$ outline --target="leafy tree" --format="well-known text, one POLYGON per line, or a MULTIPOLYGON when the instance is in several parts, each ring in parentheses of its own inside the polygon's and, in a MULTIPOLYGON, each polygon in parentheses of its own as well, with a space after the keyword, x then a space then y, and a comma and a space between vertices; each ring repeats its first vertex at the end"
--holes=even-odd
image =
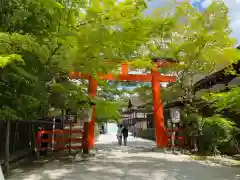
POLYGON ((8 1, 2 1, 0 9, 3 15, 1 19, 0 36, 1 40, 0 65, 5 68, 1 71, 0 89, 1 87, 1 100, 0 109, 7 105, 15 112, 18 117, 24 119, 45 117, 50 107, 78 109, 79 107, 78 102, 86 97, 85 88, 85 84, 77 84, 70 81, 65 77, 73 70, 77 71, 86 72, 96 76, 96 72, 105 72, 117 68, 116 64, 106 66, 105 59, 115 59, 117 63, 125 58, 129 58, 138 47, 147 40, 146 31, 141 30, 141 26, 148 21, 142 21, 141 13, 145 5, 144 1, 140 1, 136 3, 129 1, 118 3, 112 0, 98 1, 93 0, 89 2, 81 1, 68 1, 62 0, 58 2, 54 0, 46 1, 19 1, 12 0, 8 1), (139 35, 136 39, 130 38, 137 32, 139 35))
MULTIPOLYGON (((214 2, 207 8, 201 12, 195 9, 188 3, 183 2, 172 4, 166 7, 160 8, 151 16, 154 28, 152 31, 154 35, 149 43, 145 47, 151 55, 158 57, 168 57, 179 60, 180 62, 166 69, 164 73, 171 74, 177 76, 177 83, 171 84, 166 88, 162 88, 162 98, 165 103, 179 99, 185 104, 185 110, 184 112, 189 120, 192 112, 196 112, 197 108, 194 100, 196 100, 196 95, 194 91, 194 85, 199 78, 201 78, 219 69, 235 62, 239 59, 239 53, 235 48, 235 40, 229 37, 231 30, 229 29, 228 10, 224 3, 220 2, 214 2)), ((223 95, 223 93, 213 96, 217 107, 221 110, 226 107, 237 108, 236 89, 223 95)), ((151 89, 148 87, 143 87, 137 90, 142 98, 152 104, 151 89)), ((228 123, 223 117, 220 124, 228 123)), ((212 122, 219 119, 213 117, 212 122)), ((208 127, 214 128, 213 124, 208 127)), ((231 128, 235 126, 232 124, 231 128)))
POLYGON ((231 91, 225 92, 214 93, 206 94, 202 98, 212 104, 216 109, 217 112, 220 112, 224 110, 233 111, 231 112, 239 113, 240 93, 240 89, 239 87, 235 87, 230 90, 231 91))
POLYGON ((2 93, 0 95, 2 100, 0 106, 0 108, 7 105, 15 111, 19 119, 37 118, 46 116, 50 106, 49 98, 51 94, 49 91, 49 85, 55 77, 58 72, 62 72, 61 62, 66 59, 57 57, 59 50, 63 50, 59 47, 60 42, 63 44, 61 48, 66 48, 67 43, 61 38, 62 34, 70 24, 64 19, 60 15, 66 16, 67 12, 62 5, 55 1, 17 1, 14 0, 10 1, 2 1, 0 10, 4 14, 1 19, 1 53, 1 66, 5 65, 1 72, 1 78, 0 85, 2 93), (59 29, 64 26, 66 28, 59 29))
POLYGON ((202 125, 202 129, 203 135, 200 139, 200 146, 202 149, 202 151, 213 153, 226 152, 236 153, 236 142, 237 133, 239 136, 239 131, 240 130, 235 127, 235 123, 230 120, 223 117, 219 115, 215 115, 215 116, 207 118, 203 118, 202 125), (231 150, 235 148, 235 152, 231 150))
POLYGON ((230 33, 228 15, 227 17, 228 10, 226 6, 223 2, 214 2, 207 8, 204 11, 200 12, 194 8, 188 3, 184 2, 172 4, 166 7, 160 8, 151 16, 154 28, 152 26, 152 38, 146 47, 149 53, 157 57, 169 57, 180 61, 166 69, 166 73, 177 76, 177 82, 169 87, 163 89, 164 93, 161 93, 167 95, 166 101, 176 100, 176 95, 184 102, 189 102, 188 108, 196 109, 192 103, 195 97, 194 86, 195 83, 199 78, 230 64, 237 61, 239 58, 239 52, 234 48, 236 41, 229 36, 230 33))
MULTIPOLYGON (((103 72, 116 71, 119 64, 126 61, 134 67, 151 67, 151 56, 172 57, 178 59, 182 62, 170 72, 176 72, 182 89, 192 92, 189 83, 192 77, 197 73, 210 71, 209 68, 220 62, 216 60, 235 60, 237 55, 232 47, 234 42, 228 37, 229 32, 226 7, 220 3, 215 3, 202 13, 198 12, 188 4, 181 3, 159 11, 153 16, 144 16, 142 12, 146 7, 146 2, 129 0, 118 2, 114 0, 72 1, 63 0, 57 1, 53 0, 47 1, 19 1, 12 0, 1 2, 0 10, 3 15, 1 19, 0 34, 1 42, 0 63, 2 67, 0 84, 1 92, 1 102, 0 107, 6 105, 12 108, 20 118, 32 118, 43 117, 51 106, 62 108, 68 108, 79 109, 77 101, 86 98, 86 85, 83 80, 82 83, 74 83, 68 80, 67 75, 72 71, 78 71, 91 74, 98 79, 97 72, 103 72), (115 63, 106 64, 106 60, 110 60, 115 63)), ((100 81, 102 95, 107 93, 109 97, 104 100, 109 100, 116 94, 122 94, 116 91, 110 92, 106 85, 100 81)))

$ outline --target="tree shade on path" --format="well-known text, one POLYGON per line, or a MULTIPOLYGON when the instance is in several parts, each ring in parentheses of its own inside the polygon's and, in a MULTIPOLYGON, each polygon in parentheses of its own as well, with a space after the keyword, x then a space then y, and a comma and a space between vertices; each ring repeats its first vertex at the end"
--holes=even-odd
POLYGON ((98 142, 96 144, 98 151, 95 158, 83 161, 78 156, 73 160, 65 160, 55 161, 44 165, 44 166, 29 170, 29 169, 20 173, 21 169, 16 170, 15 176, 13 176, 8 180, 51 180, 55 179, 68 180, 86 180, 88 179, 95 180, 142 180, 200 180, 204 179, 209 180, 236 180, 240 179, 239 168, 218 166, 215 164, 208 164, 196 161, 185 155, 177 155, 151 152, 151 148, 155 146, 154 142, 138 138, 129 137, 128 146, 118 147, 115 135, 101 135, 98 142))

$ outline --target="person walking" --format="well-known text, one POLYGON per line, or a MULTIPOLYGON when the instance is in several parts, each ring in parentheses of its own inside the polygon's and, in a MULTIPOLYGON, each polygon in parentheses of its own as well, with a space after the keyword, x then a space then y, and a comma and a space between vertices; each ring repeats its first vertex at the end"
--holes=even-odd
POLYGON ((125 147, 127 143, 128 133, 128 129, 125 125, 124 128, 123 127, 122 131, 124 142, 125 147))
POLYGON ((122 143, 122 132, 123 128, 121 124, 119 126, 118 124, 117 137, 118 141, 118 145, 120 145, 121 147, 122 143))
POLYGON ((101 129, 101 133, 104 134, 105 134, 105 129, 103 124, 102 123, 101 129))

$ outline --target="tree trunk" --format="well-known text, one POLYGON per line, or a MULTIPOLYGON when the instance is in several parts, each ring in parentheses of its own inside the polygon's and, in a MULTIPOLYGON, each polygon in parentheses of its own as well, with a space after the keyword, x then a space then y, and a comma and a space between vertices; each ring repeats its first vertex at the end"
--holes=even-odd
POLYGON ((10 169, 9 164, 9 157, 10 157, 9 153, 10 137, 10 120, 7 120, 6 123, 6 132, 5 147, 5 159, 4 163, 5 167, 6 176, 10 175, 9 174, 10 169))

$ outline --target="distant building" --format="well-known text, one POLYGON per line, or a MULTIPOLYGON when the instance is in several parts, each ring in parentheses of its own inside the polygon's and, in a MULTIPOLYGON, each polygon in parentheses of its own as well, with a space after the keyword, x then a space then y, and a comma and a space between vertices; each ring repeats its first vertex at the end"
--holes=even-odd
MULTIPOLYGON (((196 97, 195 102, 199 101, 198 106, 201 110, 204 116, 212 116, 215 112, 213 107, 209 104, 206 102, 201 103, 198 99, 198 97, 200 97, 202 93, 211 92, 225 92, 229 91, 232 87, 240 86, 240 76, 239 78, 240 70, 240 61, 236 62, 238 63, 234 63, 227 66, 228 65, 221 65, 219 66, 223 66, 218 70, 208 75, 203 76, 196 81, 195 80, 194 89, 195 94, 196 92, 196 97), (234 74, 226 73, 229 67, 233 67, 231 68, 236 71, 236 74, 234 74)), ((238 125, 240 128, 239 115, 239 114, 225 110, 220 113, 221 114, 235 121, 238 125)), ((175 100, 164 105, 164 109, 166 110, 173 107, 183 107, 185 103, 179 100, 175 100)), ((240 50, 240 46, 236 48, 240 50)))
POLYGON ((121 119, 122 124, 126 125, 129 127, 133 126, 135 124, 138 129, 142 129, 153 128, 153 113, 151 112, 146 111, 145 104, 138 96, 134 96, 129 99, 129 101, 128 108, 124 108, 122 112, 122 121, 121 119))

